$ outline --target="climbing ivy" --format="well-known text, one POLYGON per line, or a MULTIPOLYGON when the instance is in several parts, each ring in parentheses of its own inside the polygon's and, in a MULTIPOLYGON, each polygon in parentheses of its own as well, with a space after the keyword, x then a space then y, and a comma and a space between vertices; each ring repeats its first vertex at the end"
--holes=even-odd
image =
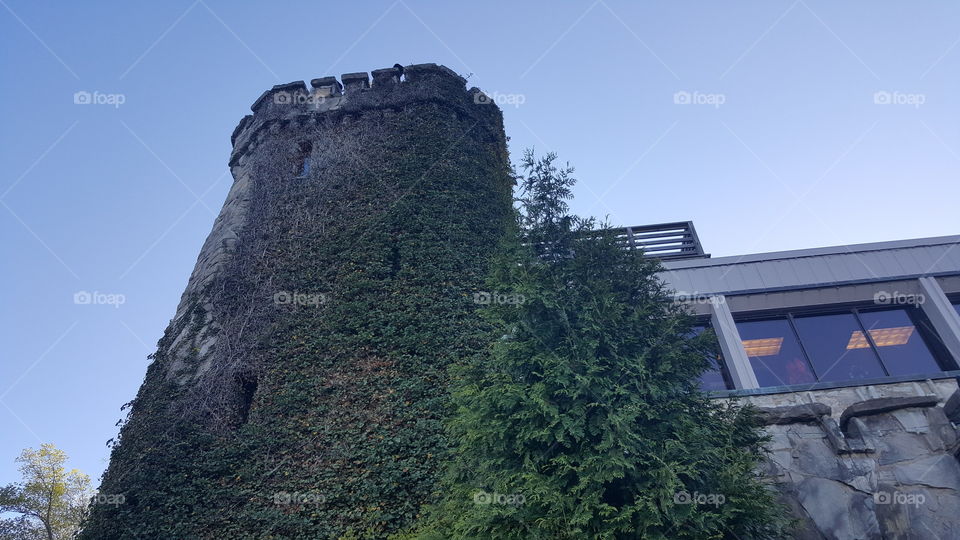
POLYGON ((219 329, 218 353, 194 385, 181 385, 165 375, 173 359, 164 355, 180 328, 168 330, 136 400, 100 489, 125 492, 127 504, 96 509, 85 527, 84 538, 383 538, 415 521, 423 505, 436 500, 441 464, 449 458, 444 420, 448 415, 448 367, 481 346, 484 325, 472 297, 489 270, 489 260, 510 219, 512 178, 497 109, 476 107, 460 85, 461 103, 428 103, 366 111, 348 118, 335 118, 262 141, 246 165, 252 179, 250 216, 229 269, 198 296, 208 298, 219 329), (308 177, 298 178, 299 169, 288 158, 300 139, 315 140, 308 177), (276 303, 277 293, 285 294, 310 301, 276 303))

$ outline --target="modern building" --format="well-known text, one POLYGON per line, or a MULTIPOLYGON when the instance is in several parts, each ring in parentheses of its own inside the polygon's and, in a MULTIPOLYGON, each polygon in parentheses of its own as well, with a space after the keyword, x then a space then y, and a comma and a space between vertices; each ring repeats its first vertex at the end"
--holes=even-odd
POLYGON ((718 338, 721 355, 714 359, 715 369, 703 375, 702 385, 719 398, 739 398, 759 407, 771 436, 770 456, 765 472, 806 525, 802 538, 955 538, 950 523, 960 512, 960 464, 957 460, 960 411, 957 379, 960 369, 960 235, 713 258, 701 246, 691 222, 623 229, 623 240, 663 260, 662 278, 718 338))

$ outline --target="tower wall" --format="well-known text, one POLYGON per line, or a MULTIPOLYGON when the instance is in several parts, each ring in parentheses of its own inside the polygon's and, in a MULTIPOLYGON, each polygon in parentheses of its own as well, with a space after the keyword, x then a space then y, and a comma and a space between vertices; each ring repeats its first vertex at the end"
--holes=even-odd
POLYGON ((95 507, 84 533, 86 538, 338 538, 344 534, 379 539, 413 521, 421 505, 431 500, 446 447, 442 423, 447 413, 448 367, 483 347, 485 330, 473 313, 472 293, 481 288, 491 252, 510 226, 512 183, 500 111, 446 67, 426 64, 373 72, 372 84, 365 72, 276 86, 259 97, 232 135, 233 149, 229 163, 235 182, 203 248, 174 317, 162 339, 113 452, 100 492, 124 495, 124 504, 95 507))

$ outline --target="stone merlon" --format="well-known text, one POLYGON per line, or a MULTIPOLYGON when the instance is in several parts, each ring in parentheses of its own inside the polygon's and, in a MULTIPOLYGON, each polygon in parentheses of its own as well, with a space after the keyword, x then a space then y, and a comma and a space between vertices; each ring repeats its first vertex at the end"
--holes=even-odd
POLYGON ((256 114, 263 106, 269 104, 272 98, 275 100, 277 95, 306 94, 308 89, 303 81, 296 81, 290 83, 273 86, 270 90, 265 91, 254 103, 250 109, 256 114))
POLYGON ((342 74, 341 79, 348 92, 362 90, 370 87, 368 74, 364 72, 360 72, 356 73, 342 74))

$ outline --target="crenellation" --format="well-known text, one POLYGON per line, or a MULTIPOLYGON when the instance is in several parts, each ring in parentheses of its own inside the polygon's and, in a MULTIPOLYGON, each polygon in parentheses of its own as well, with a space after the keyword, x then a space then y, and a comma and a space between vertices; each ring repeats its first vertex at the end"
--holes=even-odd
POLYGON ((412 65, 404 67, 404 74, 405 82, 418 83, 431 75, 438 75, 446 77, 450 77, 458 81, 465 86, 466 84, 466 79, 447 67, 433 63, 425 63, 412 65))
POLYGON ((371 73, 373 80, 373 85, 375 88, 383 86, 391 86, 401 83, 400 78, 401 72, 396 68, 386 68, 375 70, 371 73))
POLYGON ((269 90, 265 91, 251 106, 251 110, 256 114, 264 110, 269 110, 272 105, 285 105, 293 101, 295 95, 301 95, 305 96, 308 94, 306 86, 303 81, 295 81, 288 83, 274 86, 269 90))
POLYGON ((353 73, 349 73, 341 75, 341 80, 345 88, 346 93, 349 94, 355 91, 361 91, 370 87, 368 74, 365 72, 357 72, 353 73))
POLYGON ((342 74, 339 80, 332 76, 319 77, 310 80, 309 89, 303 80, 277 85, 266 91, 251 106, 252 114, 244 117, 230 136, 234 149, 229 162, 231 166, 239 164, 242 155, 252 150, 261 140, 264 129, 274 133, 296 118, 293 127, 303 127, 305 119, 320 115, 333 122, 349 122, 349 115, 355 116, 369 110, 392 110, 397 112, 414 103, 449 108, 450 114, 461 120, 475 114, 480 118, 498 116, 500 110, 483 103, 483 110, 473 108, 477 103, 470 94, 464 90, 462 100, 453 89, 458 88, 465 89, 467 80, 445 66, 431 63, 372 70, 372 81, 367 71, 342 74))
POLYGON ((310 81, 311 87, 314 88, 314 95, 321 98, 341 96, 343 87, 340 82, 333 76, 327 76, 329 77, 315 78, 310 81))

